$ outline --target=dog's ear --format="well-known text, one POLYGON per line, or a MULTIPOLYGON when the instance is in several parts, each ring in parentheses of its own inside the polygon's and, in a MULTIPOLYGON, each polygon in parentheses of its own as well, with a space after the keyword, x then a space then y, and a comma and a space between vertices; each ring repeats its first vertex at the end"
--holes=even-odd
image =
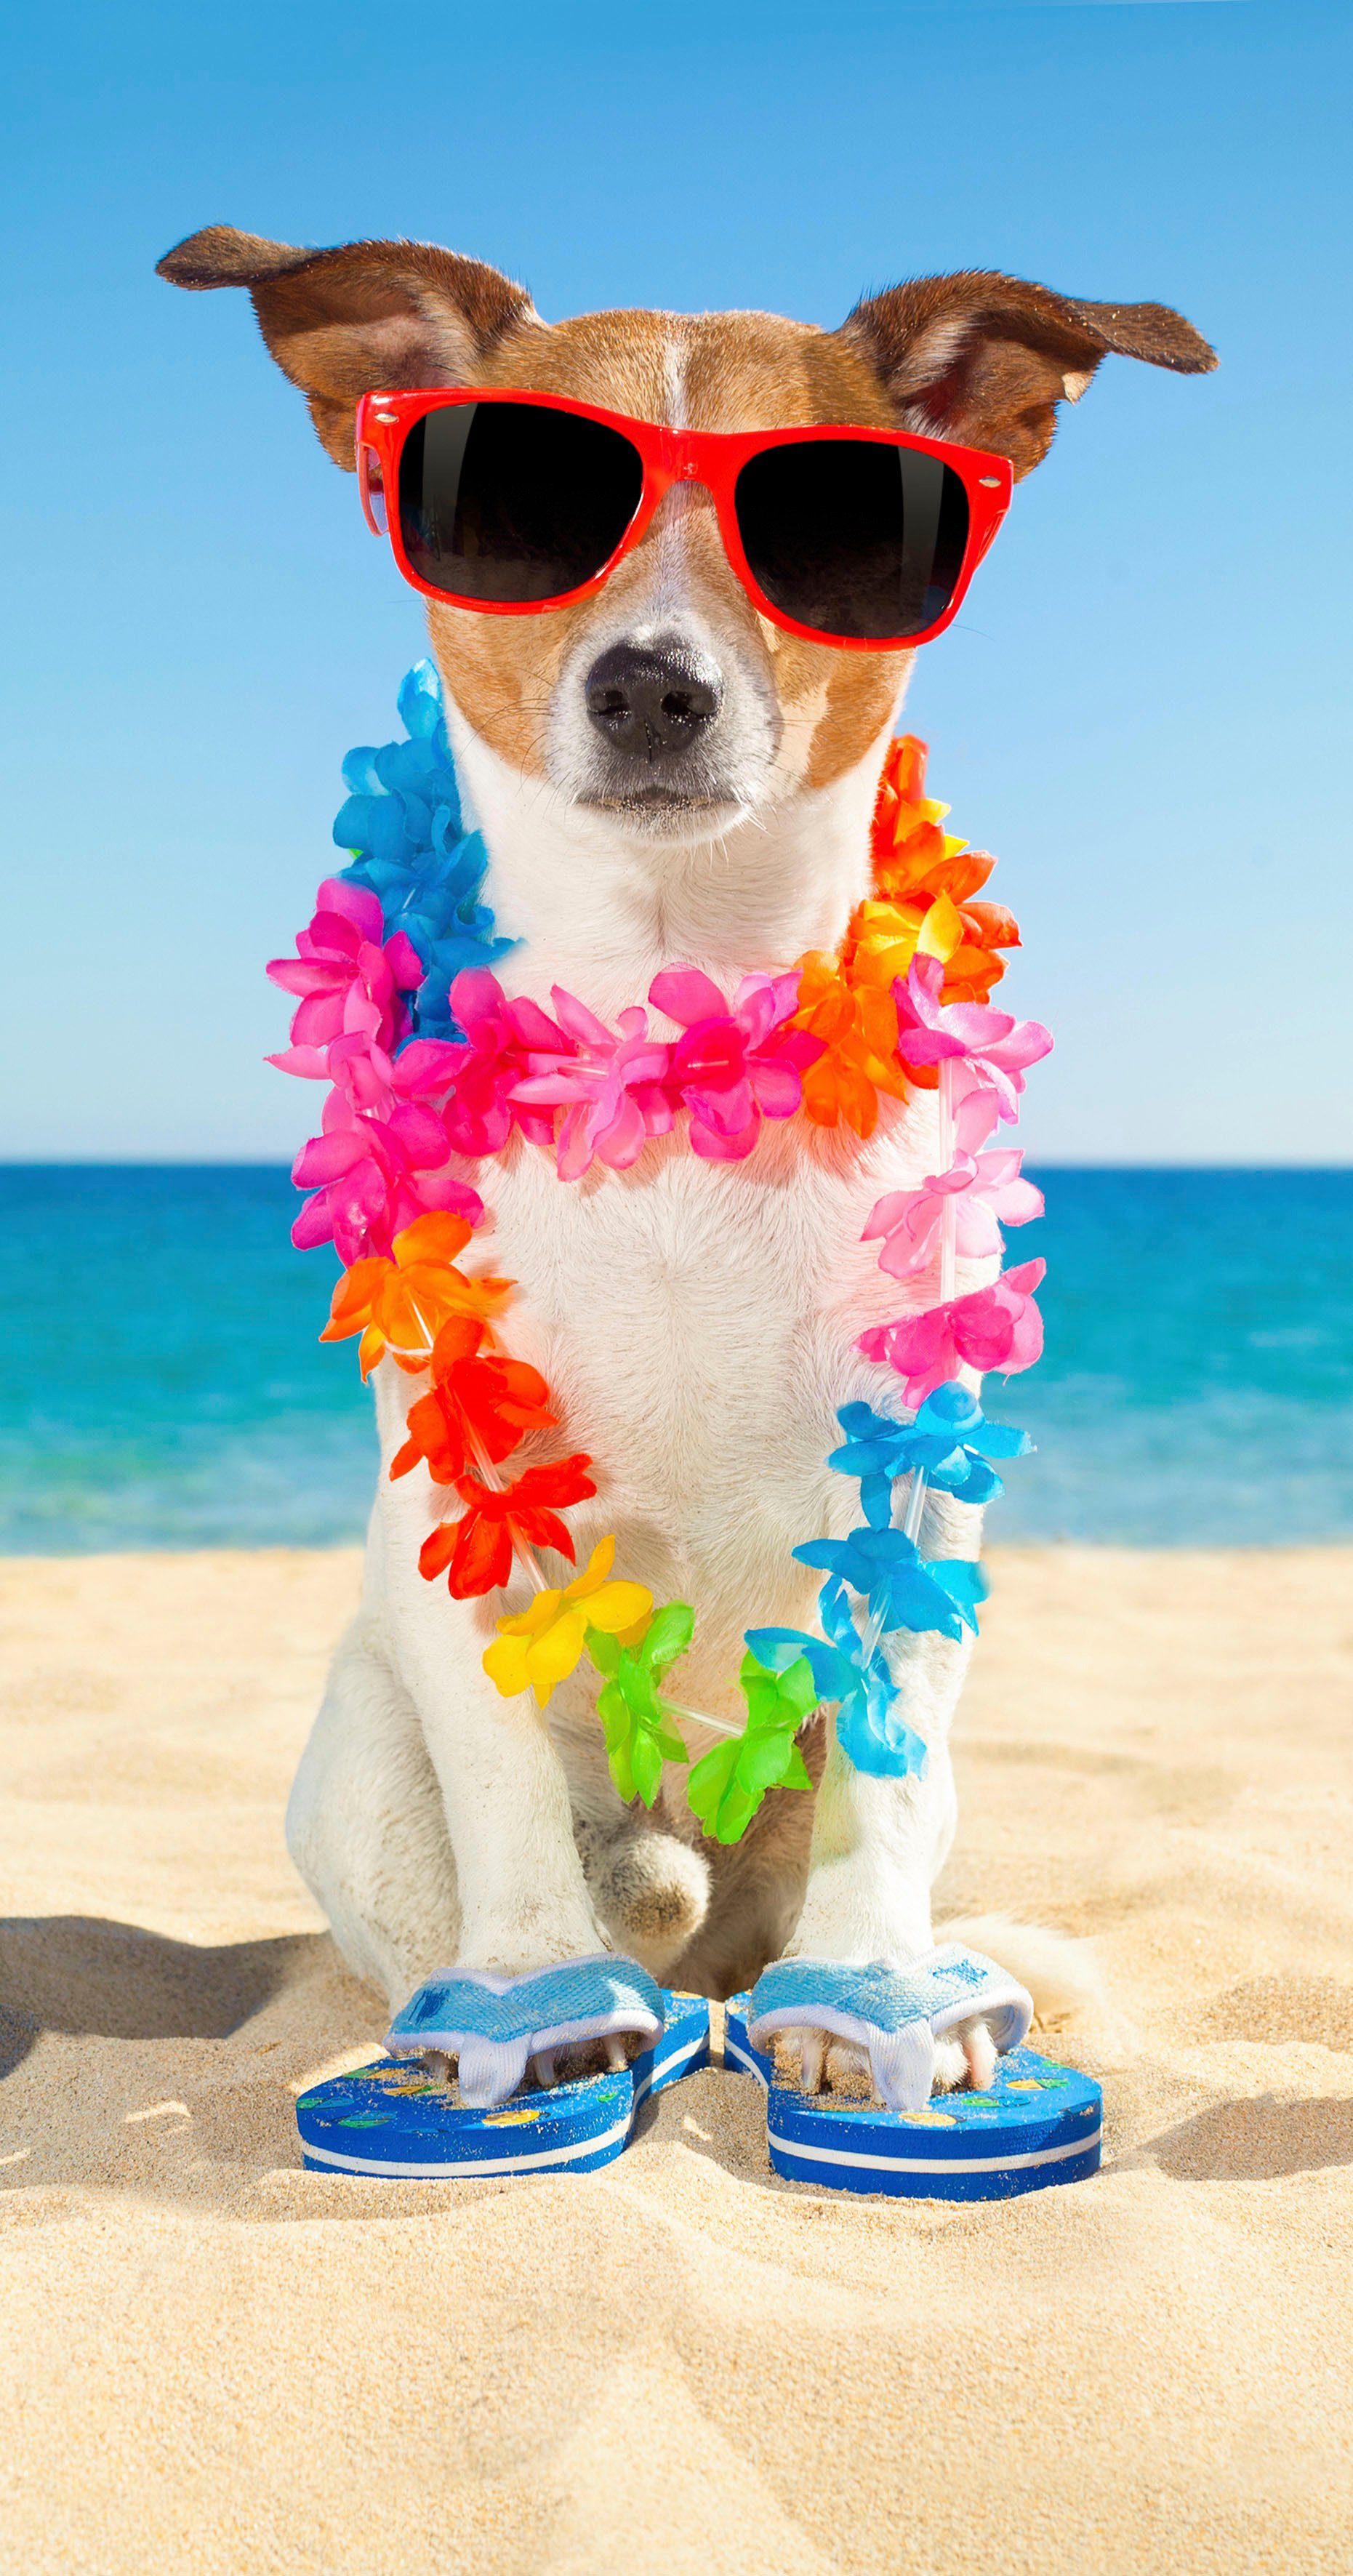
POLYGON ((282 244, 220 225, 198 230, 159 260, 157 274, 192 291, 231 286, 248 288, 267 347, 288 377, 304 391, 319 438, 338 465, 354 470, 354 405, 363 391, 473 382, 483 356, 512 324, 535 318, 528 294, 492 267, 429 244, 407 241, 368 241, 315 252, 282 244))
POLYGON ((1185 373, 1208 372, 1217 365, 1215 353, 1187 321, 1168 306, 1088 303, 998 273, 972 272, 907 282, 860 301, 839 335, 870 364, 891 398, 901 426, 1006 456, 1019 479, 1041 461, 1052 441, 1058 400, 1078 401, 1102 358, 1111 351, 1185 373))

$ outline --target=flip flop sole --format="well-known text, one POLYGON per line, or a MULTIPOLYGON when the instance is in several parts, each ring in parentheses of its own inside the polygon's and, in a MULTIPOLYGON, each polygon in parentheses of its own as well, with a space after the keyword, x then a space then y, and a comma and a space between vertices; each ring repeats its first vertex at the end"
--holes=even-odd
POLYGON ((1095 2080, 1022 2047, 1002 2057, 987 2092, 939 2095, 922 2111, 902 2115, 874 2105, 828 2102, 777 2084, 771 2057, 752 2046, 745 2027, 749 1999, 745 1994, 729 2000, 724 2055, 730 2069, 753 2074, 766 2090, 768 2147, 772 2169, 783 2177, 860 2194, 969 2200, 998 2199, 1087 2178, 1100 2168, 1102 2139, 1102 2093, 1095 2080))
POLYGON ((296 2105, 304 2168, 310 2170, 399 2179, 446 2179, 598 2170, 623 2153, 643 2100, 709 2062, 709 2017, 706 1999, 663 1991, 664 2029, 628 2069, 517 2096, 489 2110, 459 2107, 445 2088, 433 2086, 409 2060, 385 2058, 315 2086, 296 2105))

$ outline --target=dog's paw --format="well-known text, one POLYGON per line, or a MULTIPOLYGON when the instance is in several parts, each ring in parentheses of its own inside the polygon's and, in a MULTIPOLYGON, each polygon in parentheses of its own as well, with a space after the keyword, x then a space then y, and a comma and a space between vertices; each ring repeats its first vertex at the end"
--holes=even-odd
POLYGON ((619 2072, 632 2063, 646 2044, 640 2033, 607 2034, 590 2041, 568 2043, 554 2049, 537 2051, 528 2062, 528 2081, 543 2090, 553 2089, 557 2085, 609 2072, 619 2072))
MULTIPOLYGON (((607 2034, 590 2041, 563 2044, 553 2049, 536 2051, 530 2058, 520 2091, 550 2090, 559 2085, 603 2073, 623 2071, 646 2045, 640 2033, 607 2034)), ((436 2088, 448 2090, 455 2104, 460 2105, 457 2056, 436 2050, 427 2050, 418 2061, 420 2074, 436 2088)))
MULTIPOLYGON (((806 2094, 829 2094, 841 2099, 879 2103, 881 2099, 874 2081, 867 2048, 815 2027, 793 2027, 778 2032, 773 2042, 777 2082, 806 2094)), ((998 2053, 988 2023, 978 2015, 935 2040, 934 2093, 966 2089, 985 2091, 994 2074, 998 2053)))
POLYGON ((998 2058, 998 2051, 987 2021, 980 2015, 935 2040, 935 2076, 932 2090, 936 2093, 967 2089, 984 2093, 992 2081, 998 2058))
POLYGON ((781 2085, 808 2095, 827 2093, 846 2099, 865 2102, 877 2099, 868 2052, 864 2047, 818 2028, 793 2026, 776 2032, 772 2045, 776 2079, 781 2085))

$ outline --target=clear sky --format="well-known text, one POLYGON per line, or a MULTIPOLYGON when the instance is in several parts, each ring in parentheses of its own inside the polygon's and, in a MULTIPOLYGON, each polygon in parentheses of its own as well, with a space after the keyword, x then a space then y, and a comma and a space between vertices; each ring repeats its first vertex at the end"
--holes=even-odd
POLYGON ((1002 855, 996 891, 1021 918, 1027 948, 1004 992, 1055 1027, 1059 1050, 1032 1087, 1026 1139, 1035 1158, 1078 1161, 1347 1161, 1353 1153, 1347 1061, 1349 898, 1349 150, 1353 16, 1345 0, 947 0, 736 1, 724 10, 517 5, 406 10, 343 0, 236 0, 225 10, 81 1, 9 18, 1 162, 8 409, 4 511, 5 940, 0 1155, 10 1158, 284 1159, 300 1140, 308 1097, 260 1063, 286 1016, 261 967, 292 936, 327 865, 342 750, 389 734, 397 677, 422 649, 420 611, 261 345, 243 295, 184 296, 153 277, 156 256, 208 220, 314 245, 400 232, 438 240, 524 277, 547 317, 608 304, 761 306, 831 325, 866 287, 937 269, 994 265, 1090 298, 1173 302, 1220 348, 1220 373, 1190 380, 1110 359, 1028 484, 955 629, 923 655, 908 708, 960 830, 1002 855))

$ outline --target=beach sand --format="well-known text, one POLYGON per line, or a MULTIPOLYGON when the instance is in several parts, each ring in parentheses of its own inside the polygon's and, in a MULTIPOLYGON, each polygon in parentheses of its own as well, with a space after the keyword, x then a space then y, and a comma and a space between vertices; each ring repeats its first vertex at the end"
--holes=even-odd
POLYGON ((315 2074, 362 2054, 382 2025, 379 2001, 344 1974, 282 1846, 284 1796, 358 1572, 352 1551, 8 1561, 0 1565, 0 1911, 0 2565, 7 2571, 393 2571, 411 2564, 597 2576, 652 2570, 1348 2570, 1353 2446, 1348 2327, 1353 2238, 1352 1550, 1154 1555, 1067 1547, 1001 1552, 958 1739, 962 1822, 942 1894, 949 1912, 997 1909, 1094 1937, 1114 2012, 1051 2043, 1106 2082, 1106 2169, 1094 2182, 984 2207, 845 2199, 771 2177, 755 2084, 711 2070, 665 2095, 620 2163, 589 2179, 389 2186, 300 2171, 293 2098, 315 2074))

